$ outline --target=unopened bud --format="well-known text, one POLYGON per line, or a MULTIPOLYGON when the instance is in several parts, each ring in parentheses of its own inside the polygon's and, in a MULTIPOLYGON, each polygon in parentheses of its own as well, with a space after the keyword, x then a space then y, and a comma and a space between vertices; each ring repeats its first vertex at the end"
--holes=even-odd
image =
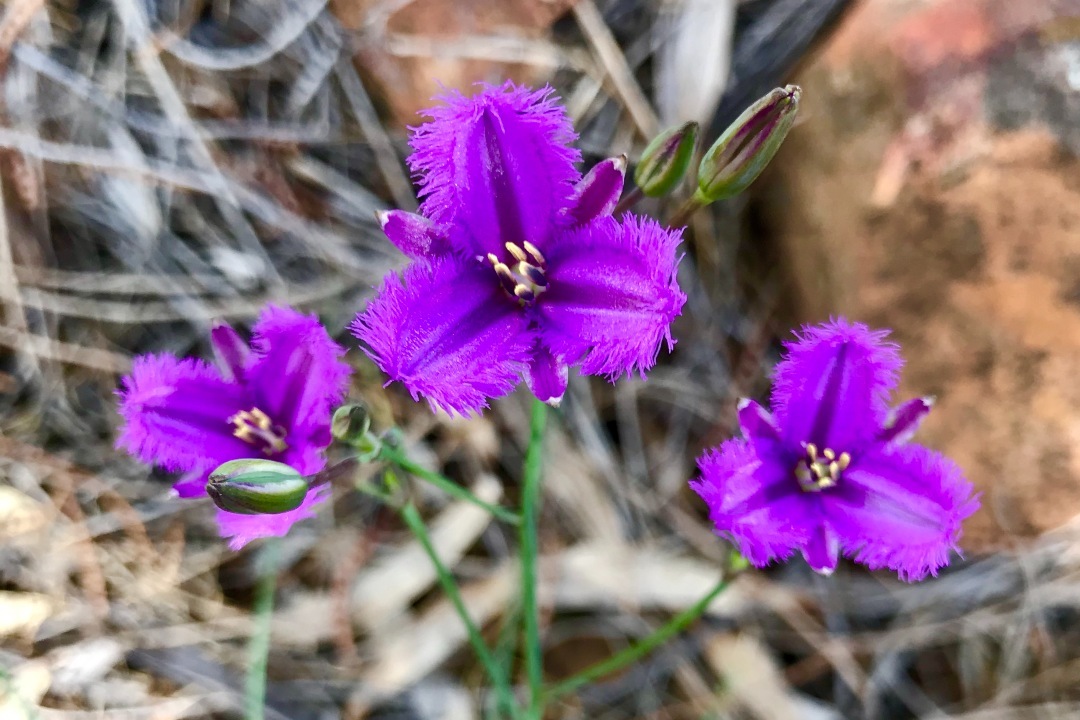
POLYGON ((334 412, 331 422, 331 433, 335 439, 348 444, 354 444, 367 434, 370 428, 370 415, 366 407, 360 404, 348 404, 340 407, 334 412))
POLYGON ((783 88, 776 88, 760 99, 730 125, 704 156, 698 171, 698 190, 695 197, 703 204, 735 196, 743 191, 758 177, 774 156, 794 123, 801 96, 801 87, 790 85, 783 88))
POLYGON ((634 173, 634 181, 646 196, 659 197, 667 194, 673 190, 683 178, 693 158, 699 130, 699 123, 691 121, 679 126, 666 130, 652 140, 644 151, 634 173))
POLYGON ((293 510, 300 506, 306 497, 309 487, 305 478, 289 465, 264 459, 241 459, 224 463, 211 473, 207 481, 206 492, 220 509, 238 514, 278 514, 293 510))

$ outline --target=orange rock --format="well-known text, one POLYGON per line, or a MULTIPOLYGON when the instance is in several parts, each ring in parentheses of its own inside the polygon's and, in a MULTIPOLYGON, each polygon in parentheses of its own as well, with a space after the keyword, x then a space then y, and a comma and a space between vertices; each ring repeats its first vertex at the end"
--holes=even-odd
MULTIPOLYGON (((1066 150, 1068 125, 1053 116, 1058 99, 1042 108, 1031 102, 1033 73, 1067 72, 1054 59, 1057 46, 1045 31, 1071 3, 1060 0, 935 0, 914 4, 905 0, 868 0, 851 13, 823 53, 795 80, 804 87, 803 122, 792 132, 761 190, 767 219, 781 247, 793 322, 816 321, 835 313, 894 329, 908 360, 901 396, 936 394, 939 401, 918 439, 956 458, 983 493, 983 510, 970 520, 963 545, 976 552, 1004 548, 1058 526, 1080 513, 1080 212, 1080 161, 1066 150), (1025 113, 1013 131, 994 127, 986 118, 1008 118, 1009 93, 1019 93, 1025 113), (1023 53, 1043 53, 1048 61, 1019 63, 1023 53)), ((1044 77, 1047 92, 1069 93, 1067 78, 1044 77)))
POLYGON ((476 81, 500 82, 506 79, 533 84, 543 83, 555 68, 544 66, 522 46, 525 41, 543 38, 553 22, 574 4, 575 0, 419 0, 407 3, 388 3, 381 0, 331 0, 331 9, 345 27, 358 33, 356 62, 373 85, 374 93, 388 106, 402 125, 417 124, 417 112, 432 105, 432 99, 443 87, 466 90, 476 81))

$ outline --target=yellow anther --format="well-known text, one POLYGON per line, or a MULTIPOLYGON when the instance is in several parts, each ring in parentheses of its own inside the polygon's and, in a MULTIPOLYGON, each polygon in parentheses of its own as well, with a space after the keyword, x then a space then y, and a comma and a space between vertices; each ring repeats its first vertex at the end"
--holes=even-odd
POLYGON ((259 408, 254 407, 250 410, 238 412, 229 418, 228 422, 235 426, 233 434, 239 439, 253 445, 261 443, 265 454, 270 455, 284 451, 289 447, 285 441, 286 431, 282 428, 274 425, 270 417, 259 408))
POLYGON ((492 264, 496 266, 500 264, 498 257, 493 253, 488 253, 487 258, 492 264))
POLYGON ((839 482, 842 471, 848 467, 851 461, 850 455, 845 452, 838 455, 833 449, 827 448, 820 450, 820 459, 818 447, 812 443, 805 443, 806 457, 798 462, 794 470, 796 478, 803 491, 810 492, 819 492, 825 489, 833 487, 839 482))
POLYGON ((527 261, 528 257, 525 252, 519 246, 512 242, 506 242, 505 247, 518 261, 523 262, 527 261))
POLYGON ((528 251, 539 264, 543 265, 545 261, 544 257, 537 247, 528 241, 524 241, 523 245, 526 251, 528 251))

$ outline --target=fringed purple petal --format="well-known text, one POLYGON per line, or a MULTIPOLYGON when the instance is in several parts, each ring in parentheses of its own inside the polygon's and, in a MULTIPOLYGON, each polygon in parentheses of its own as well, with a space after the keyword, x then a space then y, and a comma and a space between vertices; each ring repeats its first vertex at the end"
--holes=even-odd
POLYGON ((377 213, 377 217, 387 238, 408 257, 416 259, 428 259, 447 254, 451 251, 449 243, 439 231, 432 221, 420 215, 400 210, 392 210, 377 213))
POLYGON ((517 385, 530 360, 534 339, 519 304, 504 293, 489 265, 446 259, 430 264, 413 264, 400 277, 391 273, 365 311, 358 316, 352 327, 354 334, 368 345, 365 351, 390 378, 404 383, 415 400, 423 394, 434 409, 465 415, 487 406, 487 399, 507 394, 517 385))
POLYGON ((674 346, 669 326, 679 314, 686 298, 676 282, 677 246, 681 240, 681 232, 664 228, 654 221, 627 215, 621 223, 609 218, 600 219, 583 228, 560 235, 547 255, 548 290, 540 296, 537 306, 542 337, 554 354, 569 365, 580 361, 582 374, 605 375, 612 379, 624 373, 645 372, 654 364, 662 342, 666 341, 669 350, 674 346))
POLYGON ((626 167, 626 156, 617 157, 605 160, 596 165, 575 185, 573 193, 564 212, 572 226, 580 226, 600 217, 611 215, 618 202, 623 190, 626 167))
POLYGON ((211 331, 211 341, 213 348, 216 362, 222 378, 231 381, 241 381, 244 376, 250 354, 249 346, 231 326, 225 323, 215 324, 211 331))
POLYGON ((310 489, 301 505, 295 509, 284 513, 259 515, 251 515, 231 513, 223 510, 218 510, 217 519, 220 535, 224 538, 228 538, 230 549, 237 551, 254 540, 267 537, 284 537, 295 523, 305 519, 314 518, 316 514, 316 506, 326 501, 330 495, 330 487, 325 485, 310 489))
POLYGON ((286 430, 289 450, 276 459, 291 465, 302 474, 310 474, 322 466, 318 451, 330 443, 329 424, 333 410, 343 399, 348 387, 350 367, 339 359, 346 350, 333 341, 315 315, 305 315, 289 308, 270 305, 263 310, 253 329, 253 343, 255 357, 247 374, 247 380, 255 398, 255 405, 286 430))
POLYGON ((950 551, 955 550, 961 533, 961 522, 979 508, 978 498, 972 496, 972 486, 953 462, 941 455, 919 445, 884 447, 862 458, 856 458, 835 487, 822 494, 822 507, 838 536, 845 553, 873 569, 889 568, 898 572, 901 579, 907 581, 919 580, 947 564, 950 551))
POLYGON ((422 214, 441 227, 452 229, 451 239, 456 250, 467 256, 503 255, 506 241, 520 245, 526 240, 543 249, 555 227, 559 212, 565 207, 580 176, 574 165, 580 160, 580 153, 569 146, 577 137, 565 112, 548 87, 535 91, 508 82, 499 87, 485 85, 471 98, 452 91, 441 98, 446 104, 427 111, 432 120, 415 128, 411 143, 414 150, 408 161, 418 180, 422 214))
POLYGON ((812 443, 841 452, 854 450, 875 436, 887 416, 889 396, 896 386, 902 362, 896 344, 884 340, 889 331, 872 331, 863 324, 836 319, 822 325, 805 327, 797 340, 786 344, 787 356, 776 367, 772 399, 773 414, 789 445, 812 443))
POLYGON ((787 467, 757 457, 751 445, 746 440, 732 439, 698 457, 700 479, 689 484, 706 503, 718 534, 733 541, 744 556, 755 566, 762 567, 773 561, 786 559, 810 540, 820 524, 817 515, 816 498, 805 495, 798 488, 787 467))
POLYGON ((196 359, 180 359, 167 355, 143 355, 134 360, 131 374, 124 378, 119 391, 119 411, 125 422, 116 444, 145 462, 159 465, 169 470, 206 471, 227 460, 243 457, 250 452, 251 446, 232 435, 233 427, 229 422, 230 417, 251 403, 241 386, 224 380, 210 364, 196 359))
POLYGON ((525 375, 526 382, 529 388, 539 400, 553 406, 559 406, 568 384, 568 366, 557 359, 543 344, 538 341, 533 350, 529 368, 525 375))

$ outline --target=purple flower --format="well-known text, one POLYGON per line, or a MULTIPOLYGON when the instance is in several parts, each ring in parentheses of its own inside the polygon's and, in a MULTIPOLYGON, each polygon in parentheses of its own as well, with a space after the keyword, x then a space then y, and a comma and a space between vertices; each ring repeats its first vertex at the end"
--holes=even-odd
POLYGON ((581 156, 570 145, 576 136, 562 107, 553 100, 550 89, 532 91, 509 84, 485 87, 470 99, 454 92, 444 98, 446 105, 428 111, 433 120, 413 130, 411 165, 420 185, 420 216, 394 210, 380 216, 385 234, 414 261, 401 275, 389 274, 377 296, 354 323, 353 332, 368 345, 366 351, 390 378, 404 383, 415 399, 423 394, 434 408, 464 415, 487 406, 487 399, 509 393, 523 376, 535 396, 555 405, 565 392, 569 365, 581 363, 580 372, 609 376, 646 371, 654 364, 662 341, 674 345, 668 328, 686 300, 675 279, 681 233, 629 215, 619 222, 609 217, 622 190, 625 162, 620 158, 601 162, 583 178, 574 166, 581 156))
POLYGON ((752 564, 760 567, 800 550, 811 568, 826 575, 834 571, 841 553, 874 569, 891 568, 906 582, 920 579, 946 565, 950 550, 956 549, 962 521, 980 506, 960 468, 947 458, 922 446, 906 443, 933 405, 930 398, 915 399, 889 411, 889 398, 895 388, 902 363, 897 346, 884 340, 889 331, 872 331, 864 325, 839 319, 805 329, 795 342, 786 343, 787 357, 777 366, 772 397, 773 416, 754 401, 744 400, 739 404, 739 421, 746 439, 732 439, 698 458, 701 479, 690 485, 705 500, 718 533, 731 539, 752 564))
MULTIPOLYGON (((192 358, 180 359, 168 354, 138 356, 118 393, 124 425, 116 445, 144 461, 187 474, 174 486, 181 498, 204 494, 208 473, 225 461, 262 456, 291 466, 304 476, 319 472, 324 466, 323 450, 332 440, 328 427, 334 406, 343 399, 348 383, 349 367, 338 359, 346 351, 334 343, 315 316, 303 315, 290 308, 267 306, 254 326, 251 349, 228 324, 216 326, 211 333, 218 365, 192 358)), ((326 487, 310 489, 302 504, 292 511, 273 515, 242 515, 219 510, 218 520, 221 536, 231 538, 230 547, 238 549, 255 538, 285 535, 296 521, 315 516, 313 507, 327 498, 326 487)))

